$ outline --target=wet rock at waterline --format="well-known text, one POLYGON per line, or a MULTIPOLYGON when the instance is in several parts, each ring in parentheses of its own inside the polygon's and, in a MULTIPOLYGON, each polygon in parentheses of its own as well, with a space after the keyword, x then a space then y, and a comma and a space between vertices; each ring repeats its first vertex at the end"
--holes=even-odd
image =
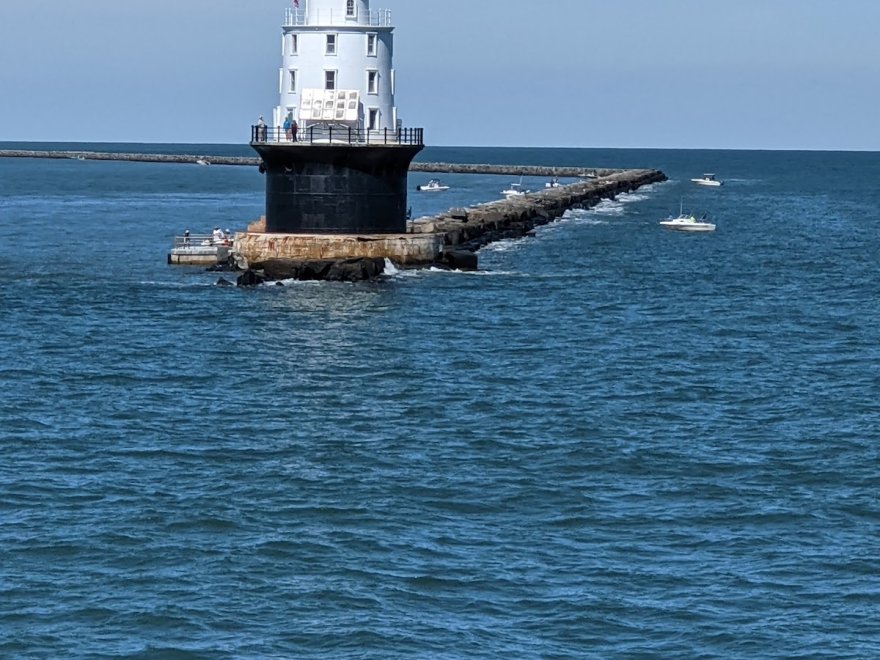
POLYGON ((238 286, 254 286, 264 282, 285 280, 355 282, 374 280, 384 273, 385 263, 383 258, 355 258, 342 260, 312 260, 270 259, 247 270, 238 279, 238 286))

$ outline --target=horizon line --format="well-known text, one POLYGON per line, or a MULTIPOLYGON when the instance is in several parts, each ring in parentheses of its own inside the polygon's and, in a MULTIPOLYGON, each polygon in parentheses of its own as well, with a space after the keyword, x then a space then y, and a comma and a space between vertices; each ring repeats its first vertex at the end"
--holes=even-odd
MULTIPOLYGON (((663 146, 641 147, 597 146, 572 146, 544 145, 540 146, 482 145, 426 144, 424 148, 479 149, 519 149, 594 150, 627 151, 723 151, 746 152, 799 153, 880 153, 880 150, 872 149, 832 148, 754 147, 750 148, 736 147, 667 147, 663 146)), ((251 146, 246 142, 173 142, 68 140, 61 141, 43 140, 0 140, 0 145, 8 144, 53 145, 80 144, 108 145, 195 146, 234 147, 251 146)))

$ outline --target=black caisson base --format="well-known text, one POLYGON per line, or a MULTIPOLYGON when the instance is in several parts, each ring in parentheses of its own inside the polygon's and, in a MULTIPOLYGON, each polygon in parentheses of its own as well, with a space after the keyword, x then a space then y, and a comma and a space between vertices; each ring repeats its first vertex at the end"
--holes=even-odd
POLYGON ((266 178, 266 232, 273 233, 363 234, 405 233, 407 214, 407 171, 412 160, 423 147, 406 145, 385 146, 253 144, 253 148, 261 155, 266 178))

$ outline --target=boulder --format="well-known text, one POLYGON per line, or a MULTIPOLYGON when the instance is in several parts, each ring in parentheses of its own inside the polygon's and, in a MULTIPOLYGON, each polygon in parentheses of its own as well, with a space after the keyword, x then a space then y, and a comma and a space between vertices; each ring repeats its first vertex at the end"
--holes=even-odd
POLYGON ((237 285, 240 287, 250 287, 257 286, 265 282, 266 280, 261 271, 259 271, 252 269, 248 269, 237 278, 237 285))
POLYGON ((469 216, 468 210, 464 208, 453 208, 448 211, 449 217, 453 219, 462 221, 467 223, 469 216))
POLYGON ((267 281, 276 281, 289 279, 355 282, 377 279, 384 271, 385 261, 381 258, 353 258, 336 260, 314 260, 270 259, 260 265, 267 281))
POLYGON ((384 259, 376 258, 356 258, 333 262, 330 267, 325 278, 323 278, 329 281, 339 281, 348 282, 367 281, 375 279, 381 275, 384 271, 384 259))
POLYGON ((473 252, 461 250, 445 251, 442 256, 442 263, 455 270, 470 271, 474 271, 478 270, 478 256, 473 252))

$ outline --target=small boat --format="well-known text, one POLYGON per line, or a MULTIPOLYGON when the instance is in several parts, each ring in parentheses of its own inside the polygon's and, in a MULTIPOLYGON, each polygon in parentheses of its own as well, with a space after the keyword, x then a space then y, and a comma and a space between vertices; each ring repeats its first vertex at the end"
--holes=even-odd
POLYGON ((699 220, 692 214, 685 214, 682 211, 678 217, 669 216, 666 220, 661 221, 659 224, 669 230, 687 232, 711 232, 716 230, 716 224, 708 222, 707 216, 702 216, 699 220))
POLYGON ((516 183, 512 183, 508 189, 501 191, 501 193, 507 198, 511 198, 523 196, 529 191, 523 189, 521 184, 516 183))
POLYGON ((211 164, 208 160, 202 159, 196 159, 196 164, 203 166, 207 166, 211 164))
POLYGON ((510 184, 509 188, 501 191, 501 194, 505 196, 508 199, 523 196, 531 191, 523 188, 522 184, 523 176, 521 175, 518 183, 514 183, 510 184))
POLYGON ((716 225, 707 221, 705 216, 698 219, 692 215, 681 215, 675 218, 670 217, 658 224, 673 231, 692 232, 710 232, 715 231, 716 225))
POLYGON ((502 195, 509 199, 523 196, 530 192, 529 190, 523 188, 521 181, 520 183, 514 183, 510 184, 509 188, 501 191, 502 195))
POLYGON ((450 186, 442 185, 438 179, 431 179, 428 184, 424 185, 420 185, 416 187, 416 191, 427 192, 440 192, 449 190, 450 186))
POLYGON ((683 211, 683 200, 680 204, 680 213, 678 217, 674 217, 670 216, 658 224, 673 231, 694 232, 710 232, 715 231, 716 225, 709 222, 705 215, 698 219, 692 214, 685 214, 683 211))
POLYGON ((715 174, 710 173, 706 173, 700 178, 694 178, 690 180, 699 185, 711 187, 719 187, 723 185, 723 181, 718 180, 715 178, 715 174))
POLYGON ((558 177, 554 177, 551 181, 545 183, 545 188, 549 189, 552 188, 557 188, 561 185, 558 180, 558 177))

